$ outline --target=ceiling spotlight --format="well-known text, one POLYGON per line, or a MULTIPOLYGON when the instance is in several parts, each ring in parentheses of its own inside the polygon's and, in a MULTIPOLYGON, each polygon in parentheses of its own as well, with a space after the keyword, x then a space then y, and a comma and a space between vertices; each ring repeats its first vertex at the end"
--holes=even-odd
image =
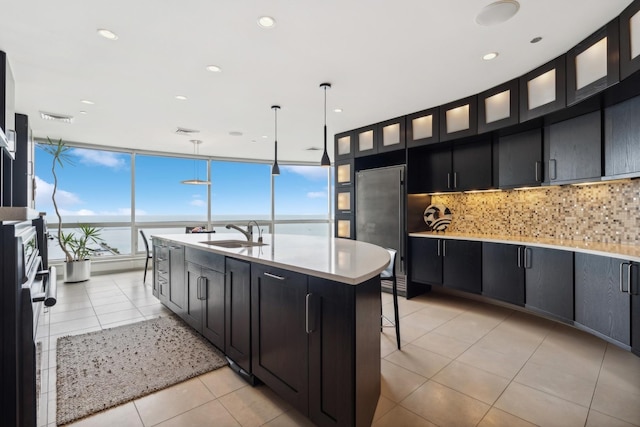
POLYGON ((492 60, 496 58, 499 54, 496 52, 491 52, 484 55, 483 55, 482 59, 486 61, 492 60))
POLYGON ((269 16, 260 16, 257 21, 259 26, 263 28, 272 28, 274 27, 276 22, 275 19, 269 16))
POLYGON ((498 0, 484 7, 478 14, 475 20, 478 25, 485 26, 493 26, 504 22, 510 19, 518 12, 520 5, 516 0, 498 0))
POLYGON ((542 37, 538 37, 540 36, 536 37, 534 37, 531 41, 530 39, 530 43, 534 44, 540 42, 542 39, 542 37))
POLYGON ((207 70, 211 72, 220 72, 222 71, 220 67, 216 65, 210 65, 206 67, 206 71, 207 70))
POLYGON ((333 110, 335 113, 342 113, 343 111, 343 109, 339 108, 337 108, 333 110))
POLYGON ((175 99, 183 101, 188 99, 186 98, 188 97, 181 95, 177 95, 176 94, 175 99))
POLYGON ((87 100, 81 100, 81 103, 89 105, 94 105, 95 103, 93 101, 87 100))
POLYGON ((80 114, 86 115, 88 113, 85 111, 79 111, 80 114))
POLYGON ((114 33, 111 31, 107 29, 98 29, 97 32, 99 35, 109 40, 117 40, 118 38, 118 36, 114 33))
POLYGON ((230 131, 229 134, 231 136, 242 136, 243 134, 242 132, 238 131, 230 131))

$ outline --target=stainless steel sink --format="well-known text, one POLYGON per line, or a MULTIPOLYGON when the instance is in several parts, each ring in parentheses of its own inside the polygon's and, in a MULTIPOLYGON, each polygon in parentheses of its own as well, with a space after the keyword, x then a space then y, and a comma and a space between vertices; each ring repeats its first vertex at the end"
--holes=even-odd
POLYGON ((208 241, 202 241, 198 243, 227 248, 242 248, 249 247, 262 246, 266 244, 264 243, 254 242, 250 241, 234 240, 212 240, 208 241))

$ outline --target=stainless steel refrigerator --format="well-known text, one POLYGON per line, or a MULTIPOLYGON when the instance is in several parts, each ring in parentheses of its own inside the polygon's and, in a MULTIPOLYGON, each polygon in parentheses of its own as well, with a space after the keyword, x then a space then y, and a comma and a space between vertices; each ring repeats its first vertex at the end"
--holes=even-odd
POLYGON ((405 177, 405 165, 358 171, 355 180, 356 186, 355 197, 356 239, 387 248, 392 248, 398 251, 396 270, 396 274, 405 274, 405 191, 404 187, 405 177))

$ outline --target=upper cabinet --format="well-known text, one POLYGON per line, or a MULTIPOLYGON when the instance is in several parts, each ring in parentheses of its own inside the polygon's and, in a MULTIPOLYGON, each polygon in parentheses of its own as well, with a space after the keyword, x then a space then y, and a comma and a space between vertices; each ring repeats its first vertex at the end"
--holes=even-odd
POLYGON ((620 75, 621 79, 625 79, 635 72, 640 70, 640 1, 635 1, 623 11, 619 17, 620 35, 620 75))
POLYGON ((571 105, 599 92, 619 82, 619 28, 617 18, 577 45, 567 53, 566 65, 567 81, 567 105, 571 105))
POLYGON ((379 138, 378 141, 378 153, 386 152, 404 149, 406 146, 406 119, 405 116, 380 123, 377 126, 379 138))
POLYGON ((498 180, 500 188, 511 188, 523 186, 539 186, 543 180, 542 159, 542 131, 539 127, 532 130, 511 135, 505 136, 500 136, 498 144, 498 180))
POLYGON ((526 74, 519 79, 520 111, 520 121, 524 122, 529 120, 561 109, 566 106, 565 74, 566 64, 566 56, 562 55, 548 63, 526 74))
POLYGON ((437 107, 411 114, 406 117, 406 126, 407 130, 406 135, 406 146, 409 148, 433 144, 440 142, 439 135, 439 110, 437 107))
POLYGON ((476 135, 478 130, 477 123, 477 97, 476 95, 440 106, 440 141, 445 141, 476 135))
POLYGON ((605 176, 615 178, 636 177, 640 175, 640 119, 640 96, 631 99, 605 109, 604 135, 605 176))
POLYGON ((354 133, 355 132, 351 131, 336 134, 334 138, 335 150, 334 149, 336 160, 345 159, 352 159, 354 156, 354 133))
POLYGON ((378 137, 378 133, 376 125, 371 125, 355 130, 355 157, 359 157, 371 155, 378 153, 378 146, 377 141, 378 137))
POLYGON ((478 133, 484 133, 519 123, 518 102, 518 92, 519 90, 518 79, 513 80, 495 87, 484 92, 478 95, 478 133))
POLYGON ((550 125, 545 127, 545 152, 548 162, 546 177, 546 183, 561 184, 595 179, 599 181, 602 174, 602 126, 600 110, 550 125))

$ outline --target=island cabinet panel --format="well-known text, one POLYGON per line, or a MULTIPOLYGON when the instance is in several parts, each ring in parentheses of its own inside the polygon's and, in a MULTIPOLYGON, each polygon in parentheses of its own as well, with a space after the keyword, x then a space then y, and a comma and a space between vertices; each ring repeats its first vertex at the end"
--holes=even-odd
POLYGON ((184 268, 185 257, 184 246, 172 244, 168 246, 169 254, 169 270, 170 274, 169 285, 169 292, 167 304, 174 312, 179 313, 185 310, 184 268))
POLYGON ((410 281, 425 284, 442 285, 443 277, 442 248, 442 240, 438 239, 413 237, 409 239, 411 259, 410 272, 410 281))
POLYGON ((469 241, 442 239, 443 269, 443 286, 460 290, 479 294, 482 290, 482 243, 477 241, 469 241))
POLYGON ((525 299, 525 280, 524 257, 524 246, 482 242, 482 294, 486 296, 522 306, 524 305, 525 299))
POLYGON ((307 319, 306 307, 307 285, 307 276, 302 274, 254 263, 251 269, 252 358, 252 373, 303 414, 308 415, 308 408, 308 337, 305 327, 307 319))
POLYGON ((548 153, 548 166, 546 176, 546 182, 553 184, 566 183, 595 178, 599 179, 602 175, 602 156, 601 111, 596 111, 578 117, 553 124, 545 127, 545 153, 548 153))
POLYGON ((630 267, 628 267, 628 283, 631 302, 631 344, 632 350, 636 355, 640 356, 640 263, 630 263, 630 267))
POLYGON ((168 298, 169 287, 168 289, 169 277, 169 254, 168 247, 158 240, 154 240, 153 247, 153 287, 152 291, 154 296, 156 296, 165 305, 168 298))
POLYGON ((230 358, 247 373, 251 373, 251 263, 231 258, 226 258, 225 305, 225 353, 230 358))
POLYGON ((605 109, 604 140, 605 175, 613 177, 620 176, 636 176, 640 175, 640 119, 640 97, 636 97, 629 100, 605 109))
POLYGON ((570 251, 533 247, 526 247, 524 256, 526 291, 526 307, 566 322, 572 322, 574 318, 574 253, 570 251))
POLYGON ((225 343, 225 312, 224 308, 225 300, 224 256, 187 248, 186 255, 186 274, 184 280, 184 286, 186 293, 186 307, 182 316, 185 321, 204 336, 213 344, 220 349, 224 349, 225 343))
POLYGON ((631 298, 626 287, 628 283, 627 277, 625 272, 627 263, 619 259, 602 256, 581 253, 577 252, 575 256, 575 322, 624 344, 630 345, 630 302, 631 298))

